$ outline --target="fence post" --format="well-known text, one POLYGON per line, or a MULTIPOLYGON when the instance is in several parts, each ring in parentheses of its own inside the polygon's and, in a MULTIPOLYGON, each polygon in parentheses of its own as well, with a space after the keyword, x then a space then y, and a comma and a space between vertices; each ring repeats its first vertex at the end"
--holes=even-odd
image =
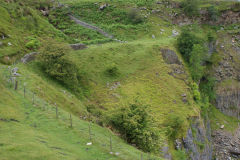
POLYGON ((56 104, 56 117, 58 120, 58 106, 56 104))
POLYGON ((32 104, 34 105, 35 97, 35 93, 33 92, 32 104))
POLYGON ((110 152, 112 152, 112 136, 110 134, 110 152))
POLYGON ((16 78, 15 84, 15 88, 13 89, 17 90, 18 88, 18 80, 16 78))
POLYGON ((143 160, 143 154, 141 152, 141 160, 143 160))
POLYGON ((90 122, 89 123, 89 140, 92 141, 91 133, 91 129, 90 122))
POLYGON ((26 96, 26 87, 24 83, 24 99, 26 96))
POLYGON ((73 128, 72 121, 72 117, 70 112, 70 127, 73 128))

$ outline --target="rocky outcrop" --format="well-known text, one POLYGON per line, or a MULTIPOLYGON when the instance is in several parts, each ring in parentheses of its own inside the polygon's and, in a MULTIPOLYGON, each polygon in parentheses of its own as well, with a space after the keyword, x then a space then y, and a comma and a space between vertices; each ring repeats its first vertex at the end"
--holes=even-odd
POLYGON ((167 49, 161 49, 162 55, 162 56, 164 60, 167 64, 176 64, 181 65, 182 64, 179 59, 177 55, 173 50, 167 49))
POLYGON ((36 56, 36 55, 40 54, 37 52, 34 52, 27 54, 22 58, 21 57, 21 62, 25 64, 29 62, 34 60, 36 56))
POLYGON ((217 92, 216 103, 216 107, 223 113, 230 116, 234 116, 240 119, 240 88, 237 87, 237 86, 233 86, 231 87, 225 88, 217 92))
POLYGON ((191 120, 193 121, 192 122, 191 129, 190 127, 185 138, 183 138, 183 145, 191 160, 211 160, 212 158, 212 154, 211 135, 211 131, 210 124, 211 123, 207 122, 206 126, 204 126, 199 118, 195 118, 191 120))
POLYGON ((79 43, 77 44, 71 44, 70 47, 75 50, 79 50, 86 49, 88 47, 84 44, 79 43))
POLYGON ((225 131, 221 130, 214 131, 212 135, 213 139, 213 144, 215 152, 215 155, 216 159, 221 160, 239 160, 240 158, 240 126, 235 133, 234 135, 225 131))

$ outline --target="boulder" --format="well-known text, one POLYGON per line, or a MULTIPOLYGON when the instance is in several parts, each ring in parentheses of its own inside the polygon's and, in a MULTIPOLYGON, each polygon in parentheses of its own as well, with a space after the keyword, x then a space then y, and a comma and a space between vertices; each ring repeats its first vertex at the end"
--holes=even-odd
POLYGON ((77 44, 71 44, 70 47, 75 50, 81 50, 86 48, 88 47, 84 44, 79 43, 77 44))
POLYGON ((177 55, 173 50, 167 49, 161 49, 162 54, 164 61, 168 64, 176 64, 181 65, 181 63, 177 55))
POLYGON ((22 59, 21 57, 21 62, 25 64, 29 62, 34 60, 36 56, 36 55, 40 54, 37 52, 32 52, 28 54, 26 54, 22 59))
POLYGON ((172 36, 175 37, 179 35, 179 32, 175 31, 177 30, 172 30, 172 36))
POLYGON ((100 5, 99 9, 102 10, 103 10, 109 5, 107 4, 102 4, 104 5, 100 5))

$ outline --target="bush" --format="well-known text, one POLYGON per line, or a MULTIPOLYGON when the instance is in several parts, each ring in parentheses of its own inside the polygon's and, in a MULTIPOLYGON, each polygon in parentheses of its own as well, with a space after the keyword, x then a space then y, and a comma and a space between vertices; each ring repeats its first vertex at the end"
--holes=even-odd
POLYGON ((69 48, 60 43, 59 44, 55 43, 48 43, 44 49, 41 52, 40 56, 43 68, 45 73, 57 80, 61 82, 69 88, 74 90, 76 92, 80 84, 80 74, 79 69, 72 61, 68 59, 65 55, 69 48))
POLYGON ((137 9, 131 9, 128 13, 128 17, 130 22, 133 24, 137 24, 143 22, 143 17, 142 17, 137 9))
POLYGON ((205 56, 206 57, 205 53, 206 51, 204 47, 198 44, 194 44, 190 57, 189 64, 191 74, 192 78, 195 82, 199 82, 199 81, 201 78, 203 74, 204 70, 204 66, 202 64, 204 60, 205 56))
POLYGON ((156 127, 152 126, 154 124, 153 119, 148 113, 147 110, 147 106, 146 106, 139 104, 131 104, 131 105, 127 107, 123 107, 116 111, 111 115, 110 122, 111 125, 118 130, 129 143, 135 144, 141 149, 148 152, 152 151, 156 153, 159 149, 160 143, 160 138, 159 131, 156 127))
POLYGON ((191 86, 193 94, 193 97, 195 101, 199 102, 201 99, 201 94, 200 94, 198 85, 197 85, 194 81, 191 86))
POLYGON ((29 38, 30 41, 26 43, 25 47, 32 50, 34 49, 38 49, 41 44, 40 41, 35 38, 29 38))
POLYGON ((182 7, 184 12, 187 16, 191 17, 199 15, 199 0, 185 0, 181 3, 181 7, 182 7))
POLYGON ((183 133, 183 128, 184 120, 179 116, 174 114, 170 114, 168 118, 165 120, 164 125, 166 128, 167 126, 167 135, 170 140, 175 140, 177 137, 179 133, 183 133))
POLYGON ((219 13, 215 6, 211 6, 207 8, 207 9, 209 20, 216 21, 217 21, 219 14, 219 13))
POLYGON ((185 61, 189 62, 191 55, 191 53, 193 49, 194 44, 202 44, 202 40, 190 32, 189 30, 185 29, 185 31, 184 29, 179 37, 178 37, 177 41, 177 45, 178 49, 183 56, 183 57, 185 60, 185 61))
POLYGON ((108 76, 115 77, 119 75, 119 73, 120 75, 119 70, 115 64, 112 64, 108 66, 105 72, 108 76))

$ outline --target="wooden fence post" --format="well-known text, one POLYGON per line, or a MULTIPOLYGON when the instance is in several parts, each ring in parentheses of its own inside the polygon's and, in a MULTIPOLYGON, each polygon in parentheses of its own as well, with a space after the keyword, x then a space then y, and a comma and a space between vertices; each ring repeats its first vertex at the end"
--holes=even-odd
POLYGON ((16 78, 15 84, 15 88, 13 89, 17 90, 18 88, 18 80, 16 78))
POLYGON ((70 127, 73 128, 72 121, 72 117, 70 113, 70 127))
POLYGON ((89 140, 92 141, 91 133, 91 129, 90 122, 89 123, 89 140))
POLYGON ((56 117, 58 120, 58 106, 56 104, 56 117))
POLYGON ((26 87, 24 83, 24 99, 26 96, 26 87))
POLYGON ((35 93, 33 92, 32 104, 34 105, 35 101, 34 103, 35 99, 35 93))
POLYGON ((112 136, 110 134, 110 152, 112 152, 112 136))

